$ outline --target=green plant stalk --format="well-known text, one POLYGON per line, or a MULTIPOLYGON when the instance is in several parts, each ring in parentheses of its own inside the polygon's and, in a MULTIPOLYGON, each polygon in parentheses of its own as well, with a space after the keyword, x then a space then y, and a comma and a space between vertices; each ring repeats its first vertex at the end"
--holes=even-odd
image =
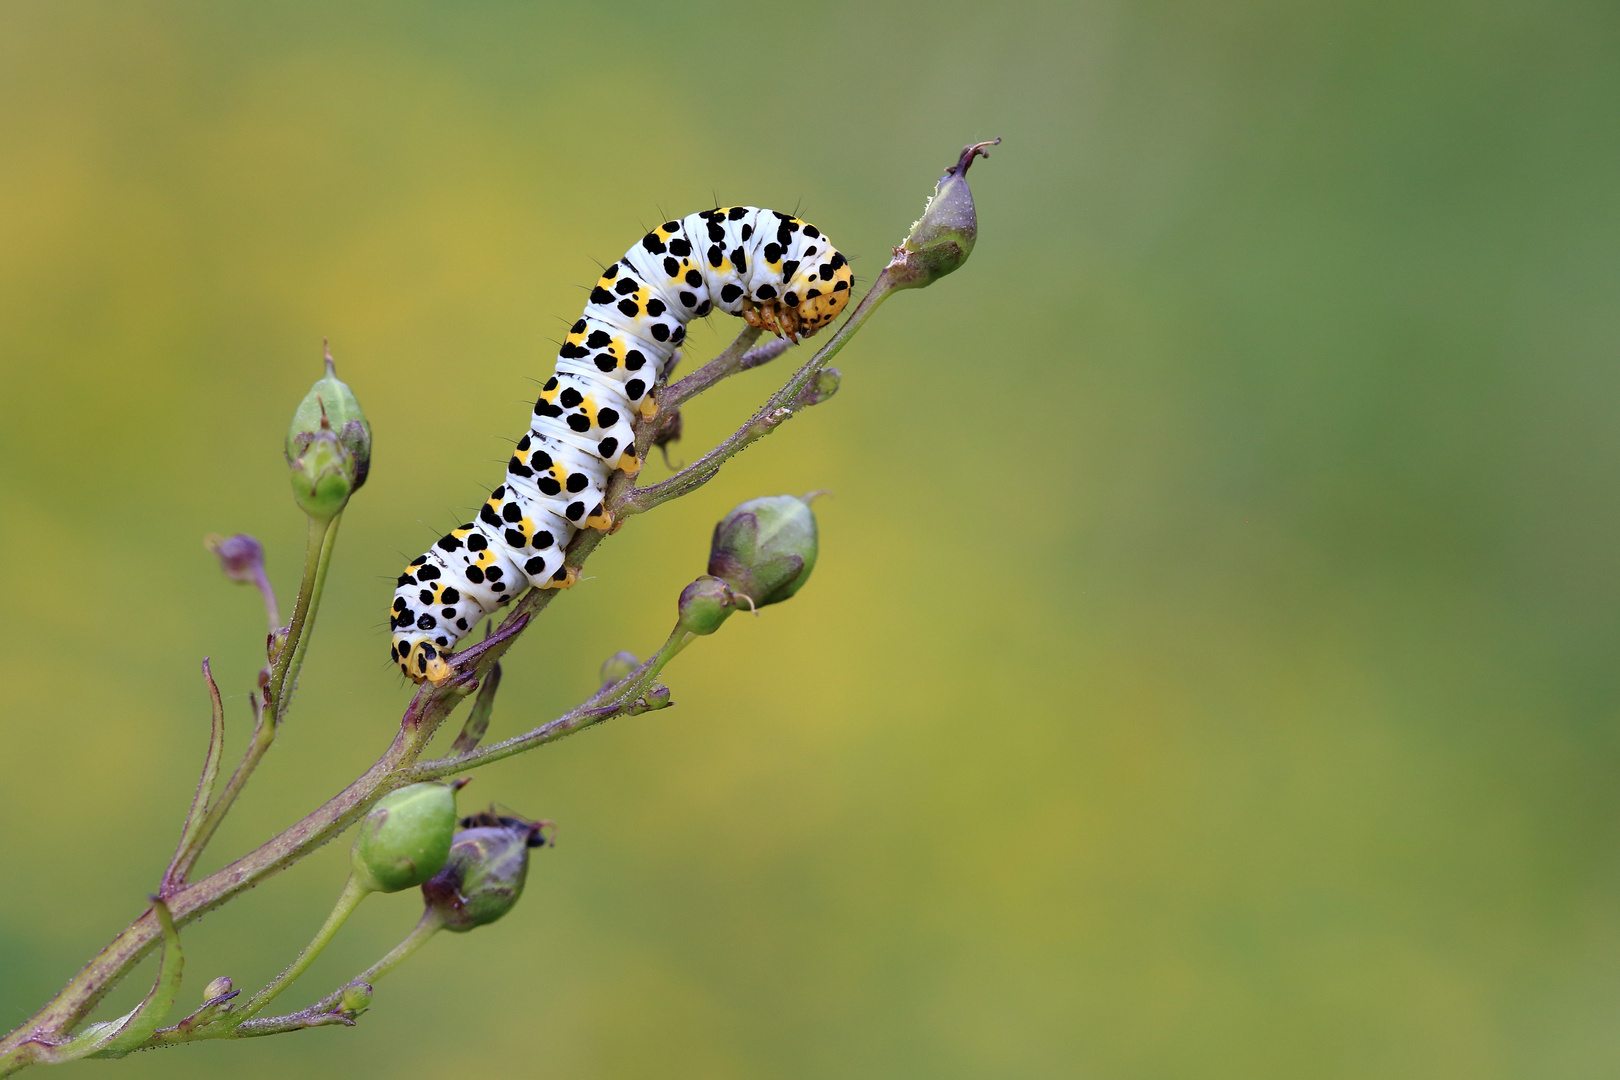
POLYGON ((624 679, 605 688, 586 702, 560 717, 526 733, 489 746, 422 763, 411 771, 409 781, 413 783, 440 778, 462 772, 515 755, 628 712, 651 685, 667 663, 697 636, 677 629, 654 656, 640 665, 624 679), (605 698, 613 699, 607 705, 597 704, 605 698))
POLYGON ((733 374, 741 370, 744 357, 763 332, 760 328, 746 325, 729 346, 720 354, 688 375, 670 384, 659 394, 658 401, 661 410, 676 407, 733 374))
POLYGON ((341 511, 323 524, 312 518, 306 552, 306 563, 287 643, 282 648, 283 655, 291 645, 291 657, 278 656, 276 666, 272 671, 270 694, 273 724, 278 727, 287 714, 298 680, 324 590, 324 586, 342 516, 341 511))
POLYGON ((633 705, 651 686, 667 664, 698 636, 677 627, 655 654, 631 673, 626 686, 613 692, 613 703, 617 708, 626 709, 633 705))
POLYGON ((612 506, 615 517, 621 520, 690 493, 705 484, 716 475, 724 463, 778 427, 802 407, 801 398, 811 386, 816 376, 891 294, 905 286, 892 271, 896 264, 892 262, 830 340, 820 349, 754 414, 750 421, 695 462, 661 483, 632 490, 612 506))
POLYGON ((225 1022, 233 1028, 255 1016, 304 972, 332 939, 350 915, 372 891, 360 883, 355 876, 351 875, 329 915, 314 937, 294 961, 274 980, 262 989, 238 1010, 234 1010, 225 1022))
MULTIPOLYGON (((370 967, 340 988, 309 1007, 296 1013, 250 1020, 234 1031, 230 1037, 239 1038, 257 1037, 313 1027, 353 1023, 338 1010, 346 987, 357 982, 372 984, 414 954, 444 926, 443 917, 437 910, 429 908, 406 938, 370 967)), ((183 1037, 168 1040, 174 1042, 193 1040, 183 1037)))
POLYGON ((354 978, 351 982, 373 983, 410 957, 445 926, 443 915, 437 909, 426 909, 420 920, 407 937, 369 968, 354 978))
POLYGON ((202 671, 210 698, 211 710, 210 739, 204 765, 175 854, 160 886, 160 895, 170 895, 183 883, 184 875, 196 860, 194 854, 207 809, 212 800, 224 743, 224 715, 222 698, 212 675, 209 661, 206 657, 202 664, 202 671))
POLYGON ((310 518, 305 564, 293 616, 287 636, 273 666, 270 681, 246 752, 217 798, 205 814, 184 857, 175 859, 173 879, 184 881, 272 744, 291 697, 287 687, 295 685, 323 589, 341 518, 341 512, 325 522, 310 518))

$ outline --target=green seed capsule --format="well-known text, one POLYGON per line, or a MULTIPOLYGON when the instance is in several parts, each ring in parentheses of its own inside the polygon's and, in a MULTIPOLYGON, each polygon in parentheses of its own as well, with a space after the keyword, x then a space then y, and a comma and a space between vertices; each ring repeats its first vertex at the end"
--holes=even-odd
POLYGON ((438 912, 445 928, 461 933, 498 920, 514 907, 523 892, 529 863, 529 849, 546 843, 543 828, 547 823, 488 813, 464 818, 443 868, 421 887, 426 905, 438 912))
POLYGON ((371 455, 371 434, 368 422, 351 389, 337 378, 330 351, 326 352, 326 375, 315 383, 296 410, 286 438, 285 453, 291 469, 291 479, 296 502, 311 516, 325 521, 341 511, 351 495, 363 485, 368 475, 371 455))
POLYGON ((386 796, 364 818, 350 854, 354 874, 359 883, 376 892, 392 893, 420 885, 439 871, 446 862, 456 827, 455 793, 456 785, 429 782, 410 785, 386 796))
POLYGON ((717 525, 712 542, 708 573, 725 582, 735 596, 746 597, 756 608, 786 600, 802 587, 814 567, 818 551, 817 524, 808 499, 788 494, 754 499, 737 506, 717 525))

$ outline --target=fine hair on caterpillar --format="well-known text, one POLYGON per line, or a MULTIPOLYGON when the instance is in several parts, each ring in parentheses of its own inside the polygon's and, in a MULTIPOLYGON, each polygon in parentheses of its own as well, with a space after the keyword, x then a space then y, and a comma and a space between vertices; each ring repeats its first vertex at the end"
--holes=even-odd
POLYGON ((792 341, 811 336, 839 315, 850 296, 852 274, 848 261, 815 226, 778 211, 738 206, 705 211, 659 225, 605 269, 563 344, 552 376, 543 385, 528 431, 516 444, 503 481, 473 520, 452 530, 410 563, 398 580, 391 613, 391 658, 412 681, 442 683, 451 674, 446 655, 481 617, 509 603, 527 587, 564 588, 574 584, 576 572, 562 566, 566 547, 578 528, 610 529, 613 521, 602 503, 614 468, 634 476, 643 464, 635 455, 632 418, 657 415, 656 391, 690 321, 719 309, 792 341))

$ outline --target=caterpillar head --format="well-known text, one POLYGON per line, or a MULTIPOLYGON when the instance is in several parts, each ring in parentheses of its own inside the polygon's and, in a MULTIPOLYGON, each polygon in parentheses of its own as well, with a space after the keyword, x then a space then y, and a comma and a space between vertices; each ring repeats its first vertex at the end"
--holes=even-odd
POLYGON ((745 307, 744 315, 749 323, 795 341, 812 336, 833 320, 845 309, 851 293, 852 273, 848 260, 843 254, 829 248, 821 260, 801 268, 784 287, 780 297, 752 302, 745 307))
POLYGON ((444 656, 431 640, 404 634, 396 634, 391 647, 391 656, 399 665, 406 677, 416 683, 431 682, 436 686, 441 685, 451 676, 452 670, 444 656))
POLYGON ((836 250, 829 250, 827 258, 816 266, 807 268, 792 284, 789 295, 799 295, 798 316, 802 336, 810 336, 835 319, 844 309, 850 296, 853 274, 847 258, 836 250))

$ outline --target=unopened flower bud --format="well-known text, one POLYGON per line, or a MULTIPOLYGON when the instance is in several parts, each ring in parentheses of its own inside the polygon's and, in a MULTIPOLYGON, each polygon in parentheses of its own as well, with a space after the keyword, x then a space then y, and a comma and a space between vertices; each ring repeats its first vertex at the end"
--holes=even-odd
POLYGON ((312 517, 326 521, 341 511, 354 491, 359 490, 368 476, 371 453, 371 435, 369 424, 350 388, 336 377, 334 363, 328 349, 325 376, 316 382, 297 408, 289 429, 285 446, 296 502, 312 517))
POLYGON ((600 679, 603 686, 611 685, 628 676, 640 663, 639 659, 632 653, 621 650, 606 660, 600 668, 600 679))
POLYGON ((529 849, 545 844, 544 822, 532 822, 519 817, 486 813, 464 818, 442 869, 421 887, 425 902, 441 916, 445 928, 461 933, 495 921, 510 911, 523 893, 529 862, 529 849))
POLYGON ((233 988, 233 982, 229 977, 221 976, 210 981, 205 988, 204 995, 204 1002, 212 1001, 230 993, 233 988))
POLYGON ((977 226, 975 206, 965 174, 976 156, 987 156, 986 148, 1001 142, 997 139, 964 148, 958 162, 947 170, 940 180, 921 217, 913 226, 890 267, 901 287, 924 287, 959 268, 967 259, 976 241, 977 226))
POLYGON ((358 980, 345 986, 342 991, 339 1008, 343 1012, 351 1014, 357 1014, 369 1007, 373 993, 373 987, 366 982, 358 980))
POLYGON ((459 785, 425 781, 402 788, 381 799, 364 818, 350 854, 353 871, 359 883, 376 892, 392 893, 421 884, 438 872, 445 863, 456 828, 455 791, 459 785))
POLYGON ((694 581, 683 590, 678 600, 678 626, 686 632, 698 635, 712 634, 735 610, 736 600, 727 584, 717 577, 705 576, 694 581))
POLYGON ((709 574, 725 582, 734 596, 747 598, 756 608, 786 600, 802 587, 814 567, 818 550, 817 524, 807 497, 780 495, 754 499, 735 507, 715 528, 708 567, 709 574))

